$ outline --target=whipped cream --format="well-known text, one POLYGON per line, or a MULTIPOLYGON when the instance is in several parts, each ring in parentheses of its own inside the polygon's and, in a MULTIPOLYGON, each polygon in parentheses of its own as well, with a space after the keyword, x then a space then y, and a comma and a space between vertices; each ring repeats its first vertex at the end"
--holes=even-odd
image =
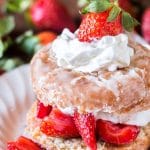
POLYGON ((68 29, 64 29, 64 30, 60 36, 52 43, 52 48, 56 58, 58 66, 60 66, 66 69, 70 69, 87 73, 92 73, 90 72, 96 71, 101 68, 106 69, 110 71, 114 71, 118 68, 122 68, 126 67, 130 65, 130 60, 134 53, 133 49, 132 48, 128 46, 128 36, 125 34, 120 34, 116 36, 105 36, 98 40, 95 40, 89 43, 87 42, 80 42, 77 37, 76 33, 71 33, 68 29))
MULTIPOLYGON (((113 122, 113 123, 117 123, 130 125, 143 126, 147 125, 150 121, 150 110, 142 111, 130 114, 114 114, 106 112, 102 112, 101 110, 95 110, 91 112, 94 116, 96 120, 101 119, 113 122)), ((70 107, 69 107, 62 109, 63 108, 59 108, 62 112, 66 114, 73 115, 74 113, 74 108, 70 107)))
POLYGON ((125 124, 130 125, 143 126, 147 125, 150 121, 150 110, 145 110, 147 111, 141 111, 136 113, 130 114, 114 114, 114 115, 110 113, 106 113, 99 111, 94 111, 93 113, 96 119, 101 119, 111 121, 111 122, 125 124))

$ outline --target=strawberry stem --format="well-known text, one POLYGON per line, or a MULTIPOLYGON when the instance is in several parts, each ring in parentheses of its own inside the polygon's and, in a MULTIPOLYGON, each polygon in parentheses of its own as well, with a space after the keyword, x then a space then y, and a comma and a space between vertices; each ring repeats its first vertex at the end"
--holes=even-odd
POLYGON ((119 4, 118 0, 114 0, 114 5, 119 6, 119 4))

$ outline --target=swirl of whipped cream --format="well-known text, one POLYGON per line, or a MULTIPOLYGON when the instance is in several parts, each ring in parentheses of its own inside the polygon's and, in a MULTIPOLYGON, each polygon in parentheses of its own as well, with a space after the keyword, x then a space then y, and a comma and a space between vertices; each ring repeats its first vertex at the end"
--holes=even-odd
POLYGON ((114 71, 118 68, 122 68, 126 67, 130 65, 130 60, 134 53, 133 49, 132 48, 128 46, 128 38, 126 34, 120 34, 116 36, 105 36, 98 40, 94 40, 90 43, 86 42, 80 42, 77 37, 76 32, 75 34, 71 33, 68 29, 64 29, 64 30, 60 36, 52 43, 52 48, 56 58, 58 66, 60 66, 66 69, 70 69, 87 73, 92 73, 90 72, 96 71, 101 68, 106 69, 110 71, 114 71))

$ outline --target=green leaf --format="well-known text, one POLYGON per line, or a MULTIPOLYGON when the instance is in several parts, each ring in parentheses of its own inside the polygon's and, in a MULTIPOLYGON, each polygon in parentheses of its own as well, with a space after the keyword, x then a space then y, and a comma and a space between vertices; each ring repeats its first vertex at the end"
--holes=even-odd
POLYGON ((4 45, 1 39, 0 42, 0 59, 3 55, 4 49, 4 45))
POLYGON ((118 3, 118 0, 114 0, 114 3, 118 5, 119 1, 118 3))
POLYGON ((4 36, 8 34, 14 29, 15 25, 14 17, 10 16, 6 16, 8 17, 5 17, 1 19, 0 20, 0 37, 4 36))
POLYGON ((82 13, 84 14, 90 12, 101 12, 105 11, 114 5, 108 1, 110 0, 94 0, 92 1, 91 1, 89 5, 86 7, 82 9, 82 13))
POLYGON ((110 12, 108 17, 107 20, 109 22, 113 21, 117 18, 121 11, 121 8, 117 7, 119 6, 114 5, 110 12))
POLYGON ((16 13, 20 13, 26 10, 30 5, 32 1, 30 0, 7 0, 6 7, 7 11, 10 12, 16 13))
POLYGON ((137 20, 133 18, 130 14, 124 11, 123 10, 122 17, 122 22, 124 29, 130 32, 133 31, 134 27, 139 24, 137 20))

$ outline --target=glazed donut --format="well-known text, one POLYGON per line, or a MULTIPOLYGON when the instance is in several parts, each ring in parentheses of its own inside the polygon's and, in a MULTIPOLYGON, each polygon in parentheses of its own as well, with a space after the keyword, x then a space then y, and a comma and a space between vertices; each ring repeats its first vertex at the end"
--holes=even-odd
POLYGON ((57 65, 56 58, 51 45, 46 46, 36 54, 32 60, 31 65, 31 73, 33 85, 34 90, 37 97, 41 101, 46 105, 56 105, 59 109, 69 108, 73 109, 77 107, 80 112, 86 112, 93 111, 98 109, 102 112, 115 113, 121 113, 136 112, 144 110, 150 106, 150 77, 150 66, 149 68, 150 60, 150 51, 146 48, 139 44, 132 41, 130 41, 129 44, 134 50, 135 55, 131 58, 131 62, 130 66, 122 69, 118 69, 112 72, 105 70, 100 69, 91 73, 87 73, 79 72, 72 70, 62 68, 57 65))

